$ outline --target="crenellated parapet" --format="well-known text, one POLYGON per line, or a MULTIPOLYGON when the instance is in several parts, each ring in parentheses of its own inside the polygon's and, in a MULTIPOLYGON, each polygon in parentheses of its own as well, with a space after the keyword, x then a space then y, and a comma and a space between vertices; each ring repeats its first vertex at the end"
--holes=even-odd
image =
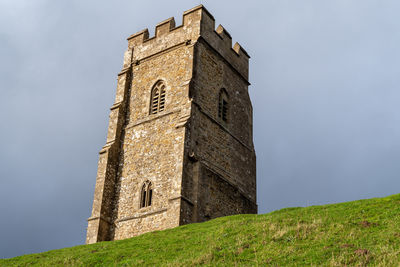
POLYGON ((250 57, 246 51, 237 42, 232 46, 232 38, 228 31, 220 24, 215 30, 215 19, 211 16, 204 16, 201 23, 202 25, 201 33, 201 37, 212 47, 225 59, 246 79, 248 79, 248 66, 250 57))
POLYGON ((128 37, 128 48, 125 54, 124 61, 124 68, 128 67, 131 62, 138 62, 151 56, 173 47, 183 45, 195 44, 201 38, 219 54, 248 81, 248 66, 250 55, 236 42, 232 47, 232 37, 225 28, 221 25, 215 28, 215 19, 202 4, 183 13, 182 25, 176 26, 174 18, 172 17, 157 24, 155 28, 155 35, 150 37, 148 29, 143 30, 128 37))

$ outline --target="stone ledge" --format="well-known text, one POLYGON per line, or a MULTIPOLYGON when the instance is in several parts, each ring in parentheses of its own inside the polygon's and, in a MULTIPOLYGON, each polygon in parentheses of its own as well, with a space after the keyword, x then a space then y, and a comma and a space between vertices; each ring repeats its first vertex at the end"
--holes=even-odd
POLYGON ((194 206, 194 204, 191 200, 184 196, 181 195, 179 196, 168 199, 168 201, 173 201, 178 199, 182 199, 189 203, 190 205, 194 206))
POLYGON ((202 157, 198 160, 204 165, 211 171, 218 175, 219 178, 226 182, 233 187, 245 198, 252 203, 256 205, 257 205, 256 200, 252 199, 250 195, 246 195, 246 194, 232 179, 232 175, 226 171, 216 165, 210 161, 203 157, 202 157), (229 179, 228 179, 224 176, 226 176, 231 179, 229 179), (226 174, 224 175, 220 174, 222 173, 226 174))
POLYGON ((91 217, 86 220, 89 221, 95 220, 97 219, 102 220, 110 224, 111 224, 110 220, 107 219, 102 216, 99 216, 95 217, 91 217))
POLYGON ((188 114, 181 116, 178 120, 178 121, 175 127, 176 128, 180 128, 186 126, 186 125, 188 121, 191 117, 191 115, 189 114, 188 114))
POLYGON ((99 154, 103 154, 107 152, 114 143, 115 141, 115 139, 113 139, 107 142, 106 143, 99 152, 99 154))
POLYGON ((168 111, 164 111, 153 115, 147 115, 149 116, 143 119, 140 119, 128 124, 125 128, 126 129, 128 129, 135 126, 158 119, 159 118, 173 114, 181 111, 181 108, 176 108, 168 111))
POLYGON ((142 214, 134 216, 124 217, 126 218, 117 219, 115 222, 115 224, 126 221, 130 220, 137 219, 145 217, 156 214, 162 213, 168 210, 166 209, 168 208, 163 208, 165 209, 155 210, 157 211, 152 211, 142 214))
POLYGON ((220 127, 234 139, 244 147, 248 149, 248 150, 252 152, 255 150, 253 149, 242 141, 232 133, 223 125, 209 114, 201 108, 201 107, 196 101, 192 100, 192 104, 193 102, 197 107, 199 111, 220 127))
POLYGON ((156 57, 160 56, 164 54, 172 51, 179 48, 190 45, 191 41, 190 39, 189 39, 182 42, 169 47, 163 49, 148 56, 136 60, 138 63, 139 64, 142 62, 144 62, 156 57))
POLYGON ((121 102, 114 103, 110 108, 110 110, 113 110, 118 108, 122 105, 123 101, 119 101, 121 102))
POLYGON ((124 68, 116 75, 120 76, 124 74, 130 70, 131 68, 131 66, 129 66, 124 68))

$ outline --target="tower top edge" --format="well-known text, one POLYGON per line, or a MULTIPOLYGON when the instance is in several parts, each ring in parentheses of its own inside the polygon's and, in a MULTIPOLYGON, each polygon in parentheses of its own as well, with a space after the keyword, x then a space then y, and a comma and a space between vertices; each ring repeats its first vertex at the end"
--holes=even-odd
POLYGON ((232 38, 228 31, 220 24, 216 29, 214 25, 215 21, 214 17, 203 5, 199 5, 183 12, 183 17, 181 25, 176 26, 174 17, 171 17, 156 24, 155 29, 155 36, 150 37, 148 27, 134 34, 130 35, 127 39, 129 43, 129 47, 132 47, 144 44, 162 35, 169 34, 178 30, 186 31, 190 31, 190 34, 193 38, 193 32, 188 28, 194 27, 194 22, 197 23, 198 28, 198 36, 208 37, 217 35, 221 39, 227 44, 230 44, 230 48, 239 56, 250 57, 243 47, 237 43, 232 46, 232 38), (212 27, 203 27, 202 24, 212 24, 212 27))
POLYGON ((183 12, 183 16, 187 14, 191 13, 200 9, 204 10, 205 14, 206 12, 207 14, 211 19, 215 21, 214 16, 206 9, 204 5, 200 4, 200 5, 194 7, 188 10, 183 12))

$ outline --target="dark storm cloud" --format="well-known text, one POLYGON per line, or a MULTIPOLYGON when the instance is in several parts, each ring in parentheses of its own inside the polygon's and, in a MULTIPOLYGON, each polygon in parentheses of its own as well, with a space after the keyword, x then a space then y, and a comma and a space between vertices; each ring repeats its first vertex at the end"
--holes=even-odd
MULTIPOLYGON (((300 206, 344 201, 363 198, 383 196, 399 192, 400 112, 398 107, 400 76, 400 35, 398 14, 400 4, 395 1, 279 1, 202 1, 214 16, 251 55, 250 90, 254 108, 254 131, 258 169, 258 200, 260 213, 290 206, 300 206)), ((43 1, 3 1, 0 6, 0 112, 2 149, 0 153, 0 203, 1 221, 0 258, 81 244, 85 241, 86 218, 90 216, 96 173, 98 152, 105 141, 109 108, 113 102, 116 84, 116 74, 120 71, 127 36, 146 27, 153 33, 155 24, 173 15, 180 24, 183 11, 197 5, 200 1, 116 1, 100 3, 96 1, 43 1)))

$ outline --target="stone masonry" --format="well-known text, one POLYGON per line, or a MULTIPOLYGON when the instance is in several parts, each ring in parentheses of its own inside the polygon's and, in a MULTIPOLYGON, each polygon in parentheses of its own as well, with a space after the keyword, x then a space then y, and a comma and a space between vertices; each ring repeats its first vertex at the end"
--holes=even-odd
POLYGON ((245 213, 257 213, 256 194, 256 158, 253 144, 252 125, 252 107, 248 92, 248 70, 249 54, 237 43, 232 47, 231 35, 220 25, 215 30, 214 17, 201 5, 183 13, 183 24, 177 27, 172 17, 156 25, 155 36, 150 38, 146 29, 129 37, 122 70, 118 75, 117 90, 114 104, 111 108, 106 144, 100 152, 92 212, 88 222, 86 243, 128 238, 151 231, 170 228, 185 224, 203 221, 222 216, 245 213), (154 90, 156 84, 161 84, 165 94, 161 96, 154 90), (143 184, 151 184, 152 191, 145 191, 143 184), (154 114, 152 108, 157 105, 158 109, 154 114))

